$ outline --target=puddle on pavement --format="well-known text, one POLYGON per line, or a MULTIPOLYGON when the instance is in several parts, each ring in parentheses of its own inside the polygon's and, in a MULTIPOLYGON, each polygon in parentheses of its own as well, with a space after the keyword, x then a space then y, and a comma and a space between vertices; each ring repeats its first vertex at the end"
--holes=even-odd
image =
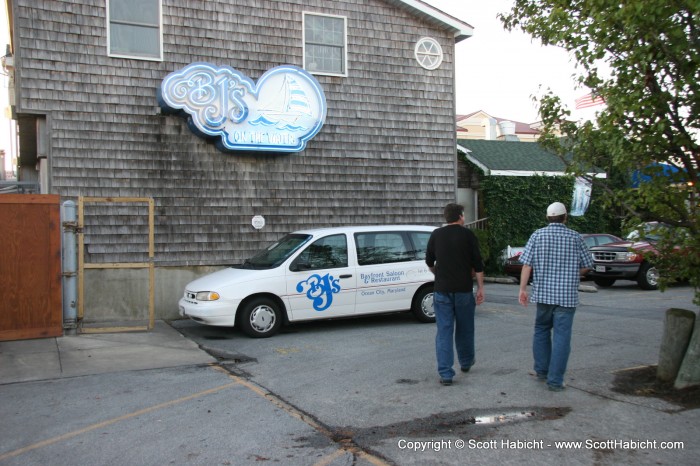
POLYGON ((474 423, 486 425, 487 424, 504 424, 506 423, 524 421, 535 417, 535 412, 511 412, 509 413, 504 413, 493 415, 489 415, 479 416, 474 418, 474 423))
POLYGON ((343 441, 353 443, 364 448, 374 445, 388 438, 421 438, 442 435, 475 438, 485 434, 491 429, 497 428, 502 425, 526 422, 554 420, 559 419, 569 414, 572 408, 564 407, 539 407, 519 408, 513 407, 503 411, 475 410, 466 410, 447 413, 439 413, 425 417, 387 425, 362 428, 355 428, 351 426, 331 428, 336 441, 343 441))

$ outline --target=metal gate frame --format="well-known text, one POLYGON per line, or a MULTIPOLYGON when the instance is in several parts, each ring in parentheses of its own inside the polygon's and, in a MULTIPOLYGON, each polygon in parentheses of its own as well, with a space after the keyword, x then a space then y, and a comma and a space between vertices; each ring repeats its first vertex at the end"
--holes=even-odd
POLYGON ((79 324, 78 328, 80 333, 104 333, 138 331, 145 331, 153 329, 155 325, 155 308, 154 285, 155 281, 154 266, 154 202, 152 198, 112 197, 82 197, 78 197, 78 313, 77 318, 79 324), (149 231, 148 262, 134 263, 84 263, 84 206, 89 203, 148 203, 149 231), (135 269, 137 268, 149 268, 149 321, 147 326, 101 327, 83 328, 81 324, 84 316, 84 269, 135 269))

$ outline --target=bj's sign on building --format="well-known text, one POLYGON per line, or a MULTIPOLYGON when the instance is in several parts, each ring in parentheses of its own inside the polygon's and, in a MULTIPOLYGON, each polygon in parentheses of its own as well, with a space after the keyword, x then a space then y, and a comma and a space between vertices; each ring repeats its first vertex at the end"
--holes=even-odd
POLYGON ((325 96, 317 80, 303 69, 290 65, 279 66, 269 70, 261 76, 257 83, 233 68, 226 66, 218 67, 208 63, 193 63, 166 76, 158 90, 159 105, 166 111, 181 113, 188 118, 189 125, 195 134, 207 138, 216 138, 217 146, 222 150, 235 151, 299 152, 305 148, 307 142, 317 134, 323 126, 327 111, 325 96))

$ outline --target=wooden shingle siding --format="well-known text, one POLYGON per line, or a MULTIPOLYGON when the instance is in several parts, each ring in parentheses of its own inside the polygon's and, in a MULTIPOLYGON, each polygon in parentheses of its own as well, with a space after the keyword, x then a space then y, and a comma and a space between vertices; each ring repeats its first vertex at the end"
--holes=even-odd
MULTIPOLYGON (((110 197, 152 197, 155 201, 155 256, 158 265, 212 265, 238 262, 290 230, 310 227, 353 224, 419 223, 440 224, 443 205, 455 199, 454 78, 454 39, 450 34, 382 0, 355 0, 345 1, 163 0, 163 62, 108 57, 104 0, 47 1, 19 0, 15 1, 18 113, 46 113, 50 140, 51 190, 65 200, 83 196, 110 197), (303 67, 302 18, 303 11, 346 16, 348 35, 348 77, 316 76, 326 95, 328 110, 325 125, 301 154, 222 153, 212 144, 192 134, 183 118, 162 114, 156 100, 156 91, 165 75, 195 61, 231 66, 256 81, 268 69, 285 63, 303 67), (444 64, 431 72, 420 67, 414 57, 414 43, 424 35, 438 39, 444 51, 444 64), (258 232, 250 226, 253 215, 265 216, 266 227, 258 232)), ((86 208, 86 247, 92 262, 143 261, 146 217, 123 206, 86 208)))

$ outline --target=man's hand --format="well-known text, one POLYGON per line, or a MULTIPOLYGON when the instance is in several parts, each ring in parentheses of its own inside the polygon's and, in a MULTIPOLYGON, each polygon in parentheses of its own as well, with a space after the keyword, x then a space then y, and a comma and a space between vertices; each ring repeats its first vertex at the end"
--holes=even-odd
POLYGON ((521 305, 527 307, 529 299, 527 289, 527 285, 532 269, 532 267, 528 265, 523 265, 521 272, 520 280, 519 301, 521 305))
POLYGON ((519 303, 527 308, 529 300, 529 296, 527 291, 521 289, 519 292, 519 303))
POLYGON ((479 305, 483 303, 485 299, 484 286, 484 271, 475 273, 477 284, 476 300, 476 304, 479 305))
POLYGON ((476 304, 479 305, 483 303, 485 299, 485 295, 484 293, 483 286, 482 286, 477 289, 476 298, 476 304))

